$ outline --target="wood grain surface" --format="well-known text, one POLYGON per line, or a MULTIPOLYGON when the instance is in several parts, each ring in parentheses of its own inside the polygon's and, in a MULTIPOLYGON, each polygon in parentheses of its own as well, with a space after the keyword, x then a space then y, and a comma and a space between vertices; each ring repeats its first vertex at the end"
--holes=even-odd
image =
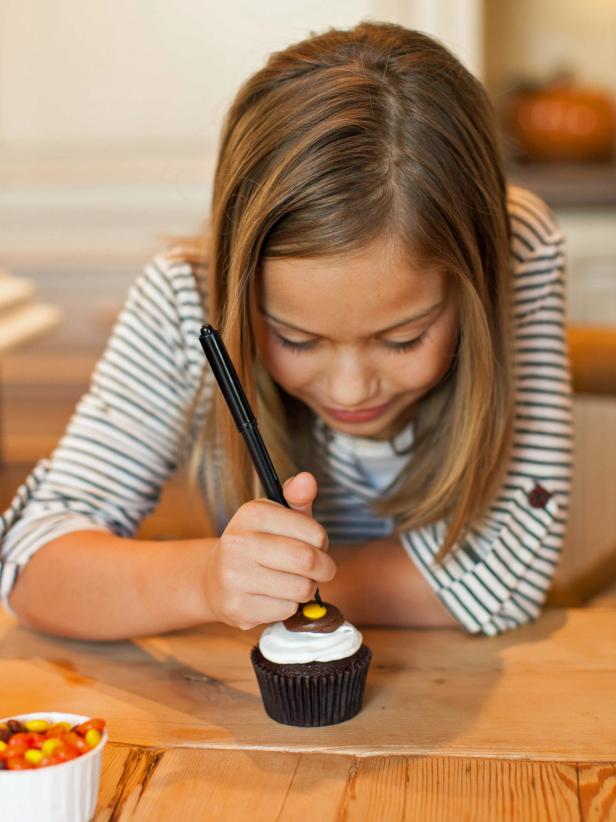
POLYGON ((535 820, 607 822, 616 818, 616 767, 612 764, 578 764, 553 762, 499 761, 463 757, 453 758, 394 756, 361 757, 338 755, 249 751, 133 748, 112 743, 107 747, 95 822, 149 822, 153 820, 249 820, 256 822, 315 820, 322 822, 356 822, 398 820, 412 822, 493 822, 500 820, 531 822, 535 820))
POLYGON ((264 713, 248 655, 259 634, 214 626, 131 642, 95 643, 62 640, 28 630, 6 616, 0 616, 0 674, 3 715, 39 710, 70 711, 107 718, 111 741, 106 748, 95 822, 130 822, 158 820, 256 822, 273 820, 455 822, 616 820, 616 608, 547 611, 538 623, 494 639, 468 637, 459 630, 364 630, 364 637, 374 652, 364 708, 353 721, 326 728, 293 728, 274 723, 264 713))
POLYGON ((538 623, 493 639, 469 637, 458 629, 428 630, 365 629, 364 638, 373 651, 364 707, 355 720, 326 728, 292 728, 274 722, 265 715, 249 659, 249 651, 259 632, 243 632, 217 625, 132 642, 94 643, 57 639, 23 628, 7 617, 0 618, 0 669, 4 714, 46 709, 101 715, 108 720, 112 741, 139 746, 255 750, 362 755, 403 754, 611 763, 616 757, 616 611, 608 607, 583 610, 548 610, 538 623))

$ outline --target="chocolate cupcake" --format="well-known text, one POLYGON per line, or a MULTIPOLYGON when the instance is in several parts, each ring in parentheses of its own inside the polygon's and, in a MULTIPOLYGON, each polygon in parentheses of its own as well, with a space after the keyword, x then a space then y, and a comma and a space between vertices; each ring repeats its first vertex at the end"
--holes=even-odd
POLYGON ((335 724, 353 718, 361 709, 371 651, 362 642, 362 634, 342 616, 338 608, 328 603, 311 602, 300 606, 295 614, 287 620, 269 625, 264 631, 257 646, 252 649, 251 658, 256 674, 266 712, 273 719, 284 724, 308 727, 335 724))

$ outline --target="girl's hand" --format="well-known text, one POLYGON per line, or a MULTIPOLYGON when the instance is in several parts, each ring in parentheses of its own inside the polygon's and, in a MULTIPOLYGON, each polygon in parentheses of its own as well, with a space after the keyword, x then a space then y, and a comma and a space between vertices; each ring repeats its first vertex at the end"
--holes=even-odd
POLYGON ((206 570, 205 593, 208 605, 217 620, 246 631, 260 624, 286 619, 296 611, 298 603, 308 601, 313 597, 318 584, 333 579, 336 570, 335 564, 327 552, 328 538, 325 530, 311 515, 312 504, 317 492, 317 484, 312 474, 303 472, 286 481, 283 491, 291 510, 267 499, 253 500, 241 506, 230 521, 211 552, 206 570))

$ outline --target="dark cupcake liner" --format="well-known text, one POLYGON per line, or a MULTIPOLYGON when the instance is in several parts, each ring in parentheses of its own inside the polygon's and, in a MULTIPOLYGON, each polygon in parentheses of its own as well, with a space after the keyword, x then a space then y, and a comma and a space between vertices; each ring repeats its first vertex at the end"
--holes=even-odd
POLYGON ((356 653, 346 659, 323 663, 312 663, 305 665, 278 665, 267 660, 256 645, 251 652, 251 659, 257 678, 266 712, 272 719, 283 724, 306 727, 329 725, 346 721, 356 715, 361 709, 368 670, 372 654, 368 646, 362 645, 356 653))

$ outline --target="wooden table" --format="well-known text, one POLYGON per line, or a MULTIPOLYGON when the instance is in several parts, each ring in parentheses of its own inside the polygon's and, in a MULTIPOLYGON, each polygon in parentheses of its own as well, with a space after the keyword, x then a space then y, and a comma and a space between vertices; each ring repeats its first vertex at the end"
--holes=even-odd
POLYGON ((270 721, 263 711, 248 653, 259 632, 242 632, 216 626, 130 642, 95 644, 51 638, 22 628, 6 616, 0 616, 0 699, 3 715, 39 710, 69 711, 107 717, 111 741, 106 750, 96 821, 204 820, 314 820, 443 822, 513 820, 616 820, 616 610, 599 608, 584 610, 549 610, 537 624, 494 639, 469 637, 456 630, 364 630, 364 638, 374 651, 364 709, 353 721, 317 730, 287 727, 270 721))

